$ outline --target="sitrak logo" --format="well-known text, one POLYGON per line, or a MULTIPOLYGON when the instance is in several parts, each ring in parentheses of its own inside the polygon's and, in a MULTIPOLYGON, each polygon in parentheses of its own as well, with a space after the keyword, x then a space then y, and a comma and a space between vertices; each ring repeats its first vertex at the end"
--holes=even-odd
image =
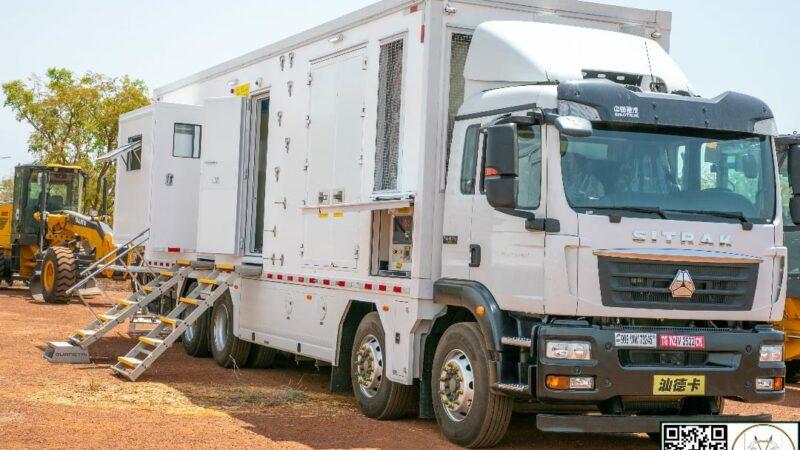
POLYGON ((692 297, 696 290, 695 285, 691 276, 687 270, 679 270, 669 287, 671 293, 674 298, 683 299, 687 299, 692 297))

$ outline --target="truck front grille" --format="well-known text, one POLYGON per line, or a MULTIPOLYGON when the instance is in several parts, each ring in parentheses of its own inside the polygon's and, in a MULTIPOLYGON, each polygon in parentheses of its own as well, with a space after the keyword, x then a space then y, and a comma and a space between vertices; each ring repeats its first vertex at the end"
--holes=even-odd
POLYGON ((681 263, 599 257, 599 272, 603 305, 617 307, 662 309, 723 310, 736 311, 750 309, 753 303, 757 276, 758 264, 731 264, 681 263), (684 270, 689 273, 696 289, 690 298, 673 297, 670 286, 680 270, 684 270))

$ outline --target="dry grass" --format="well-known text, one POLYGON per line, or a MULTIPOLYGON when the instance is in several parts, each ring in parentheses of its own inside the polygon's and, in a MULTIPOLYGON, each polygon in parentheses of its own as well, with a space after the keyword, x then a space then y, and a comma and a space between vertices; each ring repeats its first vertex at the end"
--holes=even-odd
POLYGON ((91 379, 75 385, 52 384, 30 396, 33 400, 68 406, 77 406, 116 409, 137 409, 175 415, 214 415, 234 413, 261 414, 268 415, 279 414, 306 415, 311 412, 315 415, 339 415, 349 409, 348 404, 328 395, 307 393, 291 386, 276 388, 244 385, 232 386, 211 386, 186 383, 169 385, 158 383, 123 383, 91 379), (314 402, 314 408, 298 408, 310 402, 314 402))

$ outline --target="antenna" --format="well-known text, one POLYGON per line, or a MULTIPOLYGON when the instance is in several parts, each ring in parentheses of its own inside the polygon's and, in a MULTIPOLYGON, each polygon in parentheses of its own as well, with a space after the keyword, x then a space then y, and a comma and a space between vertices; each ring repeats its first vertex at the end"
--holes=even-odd
POLYGON ((651 92, 655 92, 654 85, 655 87, 655 79, 652 67, 651 56, 650 58, 648 40, 645 39, 644 41, 649 70, 650 72, 650 76, 651 76, 649 89, 651 92))

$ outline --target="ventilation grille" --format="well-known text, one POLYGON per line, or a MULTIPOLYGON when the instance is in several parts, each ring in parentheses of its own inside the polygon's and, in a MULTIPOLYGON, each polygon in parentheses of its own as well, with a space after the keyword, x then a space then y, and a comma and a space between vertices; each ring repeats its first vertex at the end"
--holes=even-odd
POLYGON ((446 148, 446 174, 449 167, 450 148, 453 138, 453 130, 455 121, 458 111, 464 100, 465 90, 464 68, 472 39, 472 35, 462 34, 453 34, 451 40, 450 72, 449 77, 448 122, 446 148))
POLYGON ((375 178, 375 192, 397 190, 400 130, 404 40, 400 39, 381 45, 380 57, 377 136, 376 145, 375 178))

